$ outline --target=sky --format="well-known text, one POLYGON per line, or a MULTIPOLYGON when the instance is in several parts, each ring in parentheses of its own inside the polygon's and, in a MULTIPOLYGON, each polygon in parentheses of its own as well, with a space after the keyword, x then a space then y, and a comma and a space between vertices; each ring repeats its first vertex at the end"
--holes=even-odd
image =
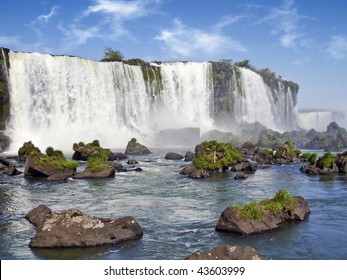
POLYGON ((105 47, 109 47, 121 52, 125 59, 138 58, 148 61, 216 61, 229 58, 235 62, 247 59, 257 69, 268 68, 285 79, 299 83, 298 108, 303 109, 330 109, 347 111, 347 92, 345 84, 347 77, 347 1, 335 0, 249 0, 88 0, 0 0, 0 46, 9 48, 13 51, 30 52, 78 56, 95 60, 103 59, 105 47))

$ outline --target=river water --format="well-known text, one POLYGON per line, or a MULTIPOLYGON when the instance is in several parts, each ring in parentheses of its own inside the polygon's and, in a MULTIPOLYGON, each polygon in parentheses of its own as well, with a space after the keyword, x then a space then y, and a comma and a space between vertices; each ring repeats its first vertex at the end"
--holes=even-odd
POLYGON ((184 154, 187 149, 152 149, 153 155, 132 157, 139 161, 143 172, 116 173, 115 178, 96 180, 70 180, 66 182, 49 182, 42 180, 28 180, 21 175, 14 177, 0 174, 0 259, 179 259, 183 259, 198 250, 203 251, 221 245, 251 246, 268 259, 347 259, 347 175, 308 176, 299 172, 300 164, 274 166, 268 169, 258 170, 245 181, 237 181, 233 179, 235 173, 230 172, 202 180, 193 180, 179 174, 180 169, 186 164, 182 161, 171 161, 163 159, 167 151, 175 151, 184 154), (35 233, 35 228, 23 218, 30 210, 40 204, 45 204, 54 211, 75 208, 93 216, 115 219, 124 216, 131 215, 139 222, 145 232, 141 240, 120 245, 78 249, 32 249, 28 246, 30 239, 35 233), (214 228, 222 211, 231 204, 242 204, 273 197, 278 189, 286 189, 294 195, 302 195, 309 203, 312 212, 307 220, 284 225, 273 231, 252 236, 243 236, 227 233, 216 232, 214 228))

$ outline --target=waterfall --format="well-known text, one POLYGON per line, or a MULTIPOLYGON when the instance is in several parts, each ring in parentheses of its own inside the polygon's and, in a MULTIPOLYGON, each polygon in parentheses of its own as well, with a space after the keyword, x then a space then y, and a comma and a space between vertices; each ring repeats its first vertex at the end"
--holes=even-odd
POLYGON ((347 128, 347 114, 346 112, 338 111, 331 111, 326 110, 322 111, 307 111, 299 112, 299 126, 302 128, 307 130, 314 129, 318 131, 326 131, 329 124, 334 121, 339 125, 343 127, 347 128))
POLYGON ((213 88, 211 76, 211 64, 206 62, 201 63, 191 62, 175 62, 173 63, 163 63, 161 66, 161 72, 164 88, 162 94, 158 97, 156 107, 156 119, 160 128, 167 128, 169 123, 171 128, 194 127, 198 126, 204 130, 213 128, 213 88))
POLYGON ((6 56, 3 48, 1 48, 1 49, 3 60, 2 66, 3 70, 2 72, 4 73, 6 83, 8 80, 8 67, 6 61, 6 56))
POLYGON ((10 58, 11 66, 10 70, 11 110, 10 131, 13 142, 13 147, 20 147, 24 141, 32 140, 37 146, 45 148, 50 145, 65 150, 71 150, 73 142, 100 140, 102 144, 109 147, 124 146, 135 132, 146 131, 150 113, 149 102, 145 84, 140 67, 126 65, 120 62, 100 63, 76 57, 43 55, 36 53, 18 53, 10 52, 10 58))
POLYGON ((234 112, 236 122, 240 124, 245 123, 252 123, 257 121, 269 128, 282 131, 296 128, 297 116, 296 109, 293 101, 292 94, 289 87, 285 87, 280 81, 276 89, 272 89, 266 84, 261 76, 250 69, 238 67, 236 71, 240 71, 240 77, 234 76, 233 78, 236 85, 240 84, 240 89, 237 85, 233 91, 234 99, 234 112))
POLYGON ((202 133, 221 127, 215 120, 216 116, 226 115, 228 121, 223 124, 223 129, 231 129, 235 121, 240 124, 245 123, 259 122, 272 129, 282 130, 296 126, 296 111, 290 89, 279 82, 275 89, 267 85, 260 75, 248 69, 237 67, 228 68, 226 73, 220 68, 217 77, 210 62, 166 62, 144 67, 138 66, 131 66, 121 62, 98 62, 77 57, 47 55, 36 53, 22 53, 10 52, 9 84, 11 113, 8 132, 12 140, 11 151, 17 151, 24 141, 31 141, 43 150, 48 146, 70 152, 73 143, 82 141, 86 143, 98 138, 103 146, 113 148, 124 148, 128 140, 135 137, 147 145, 156 145, 156 132, 165 129, 174 128, 199 127, 202 133))

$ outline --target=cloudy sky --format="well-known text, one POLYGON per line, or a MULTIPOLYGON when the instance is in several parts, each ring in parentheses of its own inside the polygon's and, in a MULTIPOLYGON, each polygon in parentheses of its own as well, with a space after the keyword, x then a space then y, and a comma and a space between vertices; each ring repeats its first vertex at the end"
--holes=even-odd
POLYGON ((106 46, 121 51, 126 59, 138 57, 148 61, 155 60, 181 60, 204 61, 227 59, 238 61, 248 59, 257 69, 268 68, 284 78, 295 81, 300 85, 299 96, 299 108, 334 109, 347 110, 347 92, 345 84, 347 77, 347 2, 339 0, 315 1, 311 0, 180 0, 41 0, 0 0, 0 45, 15 51, 35 52, 74 55, 96 60, 101 60, 106 46))

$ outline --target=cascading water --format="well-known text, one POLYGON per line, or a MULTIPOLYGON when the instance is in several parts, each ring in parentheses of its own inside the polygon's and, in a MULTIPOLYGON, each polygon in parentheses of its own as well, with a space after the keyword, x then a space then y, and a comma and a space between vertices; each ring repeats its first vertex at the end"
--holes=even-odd
POLYGON ((45 147, 49 145, 66 150, 70 150, 73 142, 90 141, 98 138, 104 146, 114 147, 124 145, 134 135, 134 131, 146 131, 150 112, 148 95, 146 93, 146 87, 140 66, 130 66, 119 62, 109 63, 99 63, 89 60, 73 57, 61 56, 57 57, 32 53, 16 53, 10 52, 11 115, 10 128, 14 147, 18 147, 25 141, 31 140, 40 147, 45 147))
POLYGON ((156 112, 158 122, 158 126, 162 129, 167 128, 179 128, 193 126, 198 126, 204 130, 213 128, 213 121, 212 117, 213 109, 213 87, 211 77, 212 72, 211 64, 206 62, 202 63, 190 62, 176 62, 172 63, 164 63, 160 66, 164 89, 156 101, 156 112))
POLYGON ((219 72, 218 81, 224 76, 227 82, 224 87, 214 85, 217 81, 212 62, 169 62, 158 65, 145 71, 139 66, 132 66, 119 62, 98 62, 76 57, 46 55, 35 53, 19 53, 9 52, 10 61, 9 76, 11 104, 11 116, 8 131, 12 141, 10 150, 15 151, 26 141, 30 140, 42 149, 50 146, 70 152, 72 144, 81 141, 88 142, 98 138, 102 145, 113 148, 124 147, 130 138, 135 137, 146 144, 156 144, 155 133, 161 130, 171 128, 198 127, 204 132, 217 128, 213 120, 225 106, 229 121, 223 128, 231 130, 233 120, 239 123, 258 121, 272 129, 282 130, 296 126, 295 105, 289 88, 279 85, 277 92, 270 88, 258 74, 248 69, 236 67, 228 70, 227 74, 219 72))
POLYGON ((233 91, 235 121, 240 124, 245 123, 252 123, 257 121, 270 128, 280 131, 297 128, 297 114, 290 88, 285 88, 282 83, 278 82, 278 90, 272 91, 260 75, 249 69, 237 67, 237 69, 240 73, 240 82, 235 74, 233 78, 235 84, 239 84, 240 88, 233 91))
POLYGON ((314 129, 318 131, 326 131, 329 124, 334 121, 338 123, 338 125, 342 126, 347 128, 347 114, 346 112, 338 111, 330 111, 327 110, 323 111, 307 111, 299 112, 299 126, 304 129, 308 130, 313 128, 314 129))

